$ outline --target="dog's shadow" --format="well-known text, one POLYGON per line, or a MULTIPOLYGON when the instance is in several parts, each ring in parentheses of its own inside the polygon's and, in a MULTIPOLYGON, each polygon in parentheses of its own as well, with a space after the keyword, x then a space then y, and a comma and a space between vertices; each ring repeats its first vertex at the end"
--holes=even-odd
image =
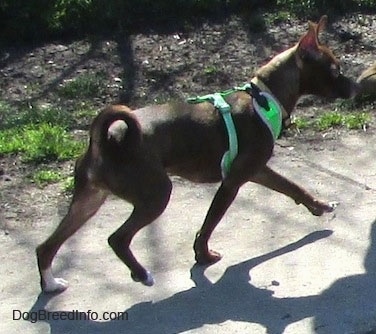
MULTIPOLYGON (((353 333, 376 334, 376 267, 376 219, 372 225, 370 237, 371 241, 364 262, 364 266, 365 272, 356 275, 352 275, 339 279, 324 291, 320 295, 315 306, 314 313, 314 321, 313 326, 318 333, 353 333)), ((346 247, 349 251, 353 246, 350 241, 343 241, 342 247, 346 247)), ((339 264, 347 259, 338 259, 339 264)))
MULTIPOLYGON (((229 320, 259 324, 267 329, 267 333, 283 333, 284 329, 290 324, 315 314, 314 308, 318 302, 318 296, 313 296, 290 298, 277 298, 273 296, 273 292, 267 289, 256 288, 250 282, 249 271, 254 267, 268 260, 298 249, 306 245, 327 237, 333 233, 329 229, 312 233, 300 240, 270 253, 237 264, 228 268, 220 279, 214 283, 210 282, 204 275, 205 267, 194 266, 191 270, 191 277, 195 284, 193 288, 183 291, 163 300, 155 302, 143 302, 126 309, 127 321, 121 321, 117 320, 104 322, 85 320, 76 321, 48 320, 52 333, 112 333, 126 332, 134 334, 153 333, 178 333, 202 327, 207 324, 219 324, 229 320)), ((43 310, 51 297, 41 294, 30 311, 43 310)), ((81 319, 85 319, 86 313, 82 312, 81 319)))

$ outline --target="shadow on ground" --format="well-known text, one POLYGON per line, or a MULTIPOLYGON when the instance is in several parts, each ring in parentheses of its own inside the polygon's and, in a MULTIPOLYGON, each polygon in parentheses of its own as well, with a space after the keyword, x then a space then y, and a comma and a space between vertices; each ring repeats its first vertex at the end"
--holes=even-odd
MULTIPOLYGON (((372 333, 372 320, 376 310, 375 300, 376 294, 374 287, 376 282, 376 259, 375 255, 376 225, 376 220, 372 228, 372 242, 365 260, 366 273, 347 277, 339 280, 319 295, 289 298, 275 298, 271 290, 256 288, 251 283, 250 270, 260 264, 274 258, 293 251, 331 235, 332 230, 323 230, 312 233, 294 243, 274 251, 229 267, 219 281, 211 283, 205 276, 205 267, 193 266, 191 270, 191 278, 195 284, 193 288, 178 293, 166 299, 155 302, 145 302, 137 304, 124 311, 128 320, 116 320, 104 322, 87 320, 87 313, 80 312, 80 317, 85 320, 76 321, 48 320, 51 333, 80 333, 84 332, 97 333, 124 332, 136 334, 151 333, 179 333, 199 328, 206 324, 219 324, 229 320, 241 322, 255 323, 265 327, 269 334, 283 333, 287 326, 306 318, 314 318, 312 332, 323 333, 372 333), (358 323, 359 329, 350 328, 354 323, 358 323), (362 320, 357 321, 358 317, 362 320)), ((40 294, 30 312, 36 312, 44 309, 49 301, 54 296, 40 294)), ((62 315, 64 311, 53 312, 62 315)))
MULTIPOLYGON (((166 299, 156 302, 146 302, 137 304, 126 310, 128 321, 117 320, 105 322, 101 322, 86 320, 74 321, 48 320, 52 333, 80 333, 84 330, 91 333, 116 332, 124 331, 131 333, 178 333, 197 328, 207 324, 218 324, 228 320, 255 323, 259 324, 267 328, 268 333, 282 333, 288 325, 307 317, 317 316, 321 296, 312 296, 292 298, 275 298, 272 291, 254 287, 250 282, 249 271, 254 267, 264 262, 297 249, 331 235, 332 231, 324 230, 309 234, 301 240, 269 253, 243 262, 228 268, 219 281, 212 283, 204 276, 205 268, 196 266, 191 268, 191 279, 195 282, 195 287, 178 293, 166 299)), ((35 312, 44 309, 48 302, 53 297, 41 294, 38 298, 30 311, 35 312)), ((88 314, 81 312, 80 317, 84 320, 88 314)), ((341 287, 336 285, 335 292, 340 293, 341 287)), ((316 319, 321 324, 323 319, 316 319)))

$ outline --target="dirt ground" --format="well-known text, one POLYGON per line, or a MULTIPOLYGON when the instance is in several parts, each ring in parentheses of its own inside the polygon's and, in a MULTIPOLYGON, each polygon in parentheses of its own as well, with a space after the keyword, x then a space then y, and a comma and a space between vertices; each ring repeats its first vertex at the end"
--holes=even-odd
MULTIPOLYGON (((214 266, 204 269, 193 266, 192 242, 216 189, 216 185, 196 185, 174 177, 174 193, 167 211, 157 222, 143 231, 134 243, 134 250, 154 274, 157 282, 153 288, 147 288, 132 282, 128 272, 107 247, 106 237, 129 215, 131 207, 115 198, 110 199, 92 221, 63 247, 56 260, 56 271, 71 282, 70 289, 58 296, 40 296, 34 253, 35 246, 45 239, 64 214, 70 198, 62 193, 60 184, 40 189, 24 178, 33 166, 24 165, 17 157, 0 157, 0 242, 2 306, 0 332, 55 333, 183 333, 346 333, 367 334, 376 333, 375 282, 375 269, 376 166, 373 158, 376 133, 372 123, 366 132, 336 129, 321 133, 306 132, 285 137, 278 142, 271 164, 280 172, 294 180, 322 198, 341 202, 335 212, 320 218, 313 217, 302 207, 279 195, 254 185, 246 185, 220 225, 212 241, 213 247, 225 254, 224 259, 214 266), (44 308, 61 316, 64 311, 127 312, 127 321, 96 319, 70 321, 50 319, 36 321, 17 320, 17 310, 24 312, 36 311, 44 308)), ((76 102, 62 99, 55 93, 60 84, 83 73, 97 73, 103 78, 105 90, 92 103, 99 108, 118 99, 134 107, 175 97, 184 97, 226 89, 246 81, 257 68, 277 53, 294 44, 306 29, 306 23, 294 20, 269 27, 265 33, 251 33, 244 21, 234 18, 220 24, 207 24, 195 31, 176 31, 166 34, 133 35, 104 40, 61 41, 33 46, 10 46, 0 54, 1 99, 13 103, 62 105, 70 111, 76 102)), ((322 38, 342 60, 344 72, 355 78, 374 61, 374 36, 376 16, 353 15, 332 22, 322 38)), ((336 103, 309 97, 301 101, 297 107, 297 114, 309 115, 336 108, 336 103)), ((73 163, 69 162, 60 167, 70 170, 73 163)))

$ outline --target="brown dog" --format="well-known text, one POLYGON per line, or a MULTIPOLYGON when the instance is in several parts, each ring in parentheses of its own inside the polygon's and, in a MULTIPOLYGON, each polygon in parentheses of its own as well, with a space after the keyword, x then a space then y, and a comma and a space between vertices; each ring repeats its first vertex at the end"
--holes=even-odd
MULTIPOLYGON (((128 266, 135 281, 140 281, 146 285, 152 285, 154 281, 149 272, 138 262, 129 248, 132 238, 140 229, 154 221, 164 210, 169 200, 172 185, 167 173, 173 173, 195 182, 222 182, 212 202, 202 227, 195 238, 194 247, 196 261, 202 265, 217 262, 222 256, 208 248, 208 241, 213 231, 233 201, 240 187, 248 181, 255 182, 291 197, 296 203, 305 205, 312 214, 319 216, 334 209, 331 204, 319 201, 295 184, 273 171, 266 165, 272 154, 274 143, 271 133, 259 115, 254 111, 251 95, 244 91, 231 93, 226 99, 231 108, 239 145, 238 153, 225 178, 221 177, 221 160, 229 145, 225 126, 221 116, 210 102, 189 104, 182 102, 151 106, 133 111, 124 106, 111 106, 102 111, 93 121, 90 133, 90 145, 86 152, 77 162, 75 172, 75 189, 69 211, 53 234, 36 249, 42 289, 47 292, 59 292, 67 288, 67 282, 52 275, 51 264, 60 246, 97 212, 110 192, 133 204, 134 209, 127 221, 107 239, 110 245, 119 258, 128 266)), ((314 94, 325 97, 346 98, 354 96, 356 92, 356 84, 341 74, 338 62, 330 50, 318 42, 318 35, 326 23, 326 16, 317 24, 309 22, 309 30, 296 45, 277 56, 259 70, 253 80, 263 90, 269 90, 280 103, 284 112, 284 118, 288 118, 300 96, 304 94, 314 94)))

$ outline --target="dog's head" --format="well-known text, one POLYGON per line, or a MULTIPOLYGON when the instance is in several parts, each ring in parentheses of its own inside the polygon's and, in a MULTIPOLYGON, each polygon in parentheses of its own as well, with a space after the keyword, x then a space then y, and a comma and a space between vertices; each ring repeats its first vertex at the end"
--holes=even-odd
POLYGON ((327 16, 323 16, 317 24, 309 21, 309 28, 307 33, 303 35, 297 45, 296 56, 296 61, 300 71, 300 94, 313 94, 325 97, 334 98, 350 98, 355 96, 357 92, 357 87, 356 83, 342 74, 339 61, 328 47, 319 42, 319 34, 325 28, 327 21, 327 16))

